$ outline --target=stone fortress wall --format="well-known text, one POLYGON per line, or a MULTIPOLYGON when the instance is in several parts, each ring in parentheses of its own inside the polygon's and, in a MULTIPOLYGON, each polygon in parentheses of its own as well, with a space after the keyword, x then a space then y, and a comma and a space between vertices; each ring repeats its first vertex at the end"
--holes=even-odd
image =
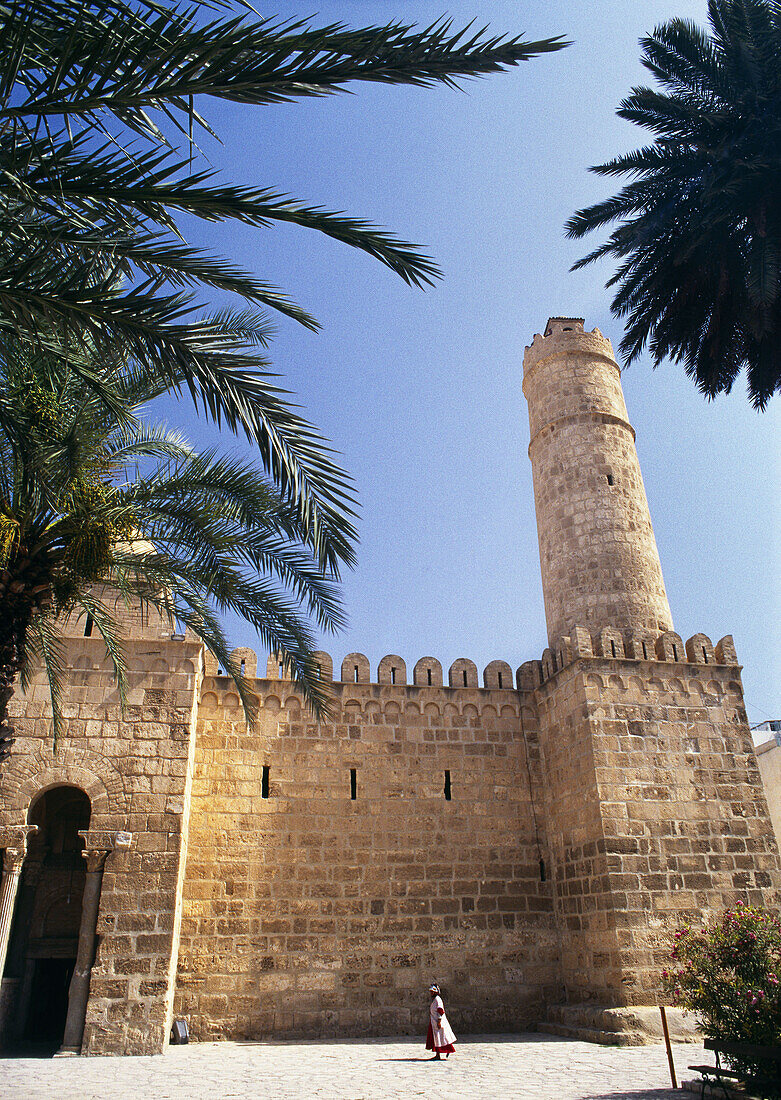
MULTIPOLYGON (((334 713, 329 721, 316 724, 272 657, 266 678, 253 682, 263 704, 258 731, 248 734, 231 680, 206 673, 199 712, 189 860, 186 874, 176 1013, 187 1016, 195 1036, 417 1034, 425 1022, 428 983, 440 980, 463 1030, 508 1030, 541 1017, 545 1001, 557 996, 557 945, 550 876, 541 881, 539 856, 547 849, 539 802, 541 789, 535 709, 514 689, 511 669, 500 661, 490 665, 482 688, 472 661, 456 662, 444 687, 440 663, 430 658, 418 663, 410 686, 402 657, 385 657, 373 684, 365 656, 351 653, 342 664, 342 682, 333 683, 334 713)), ((330 658, 322 654, 323 678, 331 679, 330 658)))
POLYGON ((779 904, 781 868, 743 704, 739 664, 729 635, 715 645, 702 633, 684 642, 674 631, 611 344, 577 319, 554 318, 526 352, 525 380, 550 649, 518 669, 494 660, 479 678, 473 662, 460 658, 449 670, 447 687, 437 660, 423 657, 409 676, 401 656, 383 658, 374 680, 364 655, 346 656, 337 682, 328 655, 320 654, 322 676, 333 686, 333 714, 316 724, 273 656, 260 677, 252 650, 237 653, 261 703, 258 727, 248 731, 234 686, 198 644, 159 620, 126 619, 131 695, 122 714, 103 646, 84 623, 70 624, 64 734, 53 754, 44 677, 13 700, 18 742, 0 773, 0 959, 8 951, 0 997, 0 1041, 17 1038, 29 1006, 70 958, 74 964, 62 1045, 86 1053, 162 1051, 173 1015, 186 1017, 196 1038, 252 1038, 421 1032, 430 980, 444 986, 457 1031, 510 1030, 544 1024, 592 1038, 641 1038, 642 1007, 654 1005, 673 927, 736 903, 779 904), (90 823, 64 845, 55 825, 57 800, 70 787, 90 823), (59 895, 83 843, 87 872, 71 877, 84 896, 59 895))
MULTIPOLYGON (((233 684, 208 662, 199 712, 192 816, 175 1012, 187 1018, 197 1038, 415 1033, 421 1028, 421 992, 433 978, 442 983, 464 1030, 500 1030, 537 1024, 558 1004, 588 1001, 622 1007, 655 1003, 671 932, 680 922, 737 902, 772 903, 778 865, 742 701, 739 667, 730 636, 714 645, 701 633, 685 642, 673 632, 642 640, 607 629, 594 638, 578 627, 559 646, 516 670, 497 660, 485 668, 480 688, 476 666, 465 658, 453 663, 444 688, 441 666, 431 657, 417 662, 410 685, 401 656, 383 657, 373 684, 366 656, 350 653, 342 663, 332 720, 316 725, 272 654, 264 677, 253 682, 263 706, 258 731, 248 734, 233 684)), ((257 666, 252 650, 239 650, 251 677, 257 666)), ((323 678, 331 680, 331 658, 321 653, 323 678)))

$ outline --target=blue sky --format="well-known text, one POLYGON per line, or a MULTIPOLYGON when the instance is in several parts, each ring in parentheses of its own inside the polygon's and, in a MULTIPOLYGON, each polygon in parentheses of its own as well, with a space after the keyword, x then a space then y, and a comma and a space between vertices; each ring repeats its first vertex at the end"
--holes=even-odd
MULTIPOLYGON (((410 668, 425 654, 449 664, 464 655, 483 667, 494 658, 517 665, 540 655, 546 644, 528 445, 528 420, 521 388, 523 350, 552 314, 580 315, 619 344, 622 328, 609 314, 608 263, 569 273, 585 246, 566 241, 562 226, 573 211, 611 191, 586 168, 647 141, 647 135, 615 117, 615 108, 634 83, 647 82, 639 61, 638 37, 675 15, 706 23, 706 0, 605 0, 601 3, 453 0, 446 6, 426 0, 323 0, 316 22, 383 23, 397 17, 427 24, 446 11, 458 25, 475 18, 497 32, 568 36, 575 44, 506 73, 465 84, 462 92, 353 85, 353 94, 266 108, 212 105, 207 110, 224 143, 203 148, 231 181, 266 186, 373 221, 430 250, 445 272, 444 281, 425 293, 414 291, 375 260, 295 227, 196 226, 192 236, 283 287, 324 324, 316 336, 281 318, 271 357, 309 416, 332 441, 355 479, 362 503, 358 568, 345 579, 344 594, 350 625, 344 634, 322 640, 338 668, 345 653, 358 649, 376 666, 385 653, 399 653, 410 668)), ((742 386, 709 404, 675 365, 652 371, 647 360, 632 365, 623 378, 676 629, 685 638, 701 630, 715 641, 727 632, 735 636, 751 723, 781 715, 778 484, 778 400, 761 416, 750 408, 742 386)), ((292 2, 258 6, 265 15, 312 16, 313 6, 292 2)), ((231 624, 236 644, 254 644, 248 628, 231 624)))

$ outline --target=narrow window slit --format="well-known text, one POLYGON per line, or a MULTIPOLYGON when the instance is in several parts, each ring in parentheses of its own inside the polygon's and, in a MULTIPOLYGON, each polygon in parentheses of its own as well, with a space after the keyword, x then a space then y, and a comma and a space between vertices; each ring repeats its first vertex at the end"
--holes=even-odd
POLYGON ((392 666, 391 671, 391 682, 394 686, 396 683, 396 668, 392 666))
POLYGON ((546 880, 546 871, 544 859, 540 857, 539 861, 540 881, 544 883, 546 880))
POLYGON ((350 768, 350 794, 351 800, 357 800, 357 772, 356 768, 350 768))
POLYGON ((358 666, 354 666, 354 678, 355 676, 354 682, 357 683, 359 682, 359 670, 358 666))
POLYGON ((88 613, 86 617, 85 625, 84 630, 84 636, 89 638, 92 634, 94 621, 92 615, 88 613))
POLYGON ((708 659, 707 652, 704 646, 702 648, 703 661, 706 665, 708 663, 708 659))
POLYGON ((612 656, 615 658, 617 656, 615 643, 612 639, 610 643, 612 656))
POLYGON ((463 672, 463 683, 465 687, 468 686, 467 673, 466 669, 463 672))
POLYGON ((677 647, 674 643, 672 646, 673 658, 673 660, 677 662, 678 660, 678 656, 677 647))
POLYGON ((281 681, 283 679, 284 669, 283 663, 281 662, 280 661, 278 668, 278 677, 281 681))
POLYGON ((643 658, 647 660, 647 646, 645 641, 642 641, 642 646, 643 658))
POLYGON ((269 798, 270 765, 264 765, 262 772, 261 793, 261 797, 265 799, 269 798))
POLYGON ((614 479, 612 474, 607 474, 607 481, 609 486, 613 486, 614 484, 614 479))
POLYGON ((451 775, 450 770, 445 770, 444 777, 444 794, 445 800, 450 801, 452 797, 451 780, 451 775))
POLYGON ((432 686, 432 673, 430 668, 428 669, 427 670, 427 676, 428 686, 432 686))
POLYGON ((240 672, 242 676, 244 676, 246 669, 246 659, 242 658, 240 662, 240 672))
POLYGON ((499 672, 498 673, 498 685, 499 689, 503 689, 502 675, 501 671, 499 672))

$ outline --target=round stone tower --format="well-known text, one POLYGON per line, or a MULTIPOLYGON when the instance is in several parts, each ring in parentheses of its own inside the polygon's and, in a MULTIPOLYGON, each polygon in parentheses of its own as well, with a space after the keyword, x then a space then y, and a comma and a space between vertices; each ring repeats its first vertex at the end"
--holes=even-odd
POLYGON ((673 626, 639 464, 621 386, 620 373, 610 342, 597 330, 585 333, 582 319, 556 317, 548 320, 544 335, 537 334, 525 352, 523 390, 528 403, 530 426, 529 456, 532 464, 537 524, 548 635, 552 646, 575 625, 583 625, 594 635, 607 626, 623 631, 644 630, 659 634, 673 626))

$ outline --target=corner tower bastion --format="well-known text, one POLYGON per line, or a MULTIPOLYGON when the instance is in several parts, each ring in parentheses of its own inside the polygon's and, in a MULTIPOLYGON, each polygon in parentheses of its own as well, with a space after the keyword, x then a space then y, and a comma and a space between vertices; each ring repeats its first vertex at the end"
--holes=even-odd
POLYGON ((529 404, 530 446, 549 644, 534 695, 538 717, 546 828, 551 850, 564 1005, 549 1006, 547 1018, 567 1034, 624 1033, 637 1029, 661 996, 661 971, 668 959, 673 929, 738 904, 778 905, 779 862, 745 713, 738 661, 729 635, 715 645, 699 633, 685 643, 674 631, 639 465, 611 343, 597 331, 585 332, 582 319, 556 317, 525 351, 523 388, 529 404))
POLYGON ((523 390, 528 403, 532 468, 545 607, 550 645, 578 623, 595 633, 611 625, 658 634, 673 626, 635 444, 635 433, 629 421, 620 381, 620 371, 609 340, 596 329, 585 333, 583 319, 558 317, 549 319, 544 335, 536 335, 524 355, 523 390))

